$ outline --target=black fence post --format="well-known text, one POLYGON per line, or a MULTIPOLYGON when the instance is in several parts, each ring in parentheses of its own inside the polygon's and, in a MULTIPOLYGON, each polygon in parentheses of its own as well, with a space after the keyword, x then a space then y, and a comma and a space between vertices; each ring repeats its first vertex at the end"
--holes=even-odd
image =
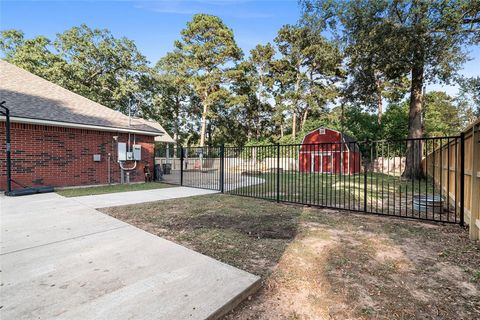
POLYGON ((461 141, 460 142, 460 187, 460 225, 464 227, 464 220, 465 190, 465 157, 465 134, 463 131, 460 136, 461 141))
POLYGON ((225 149, 224 145, 223 143, 220 147, 220 182, 219 180, 220 188, 220 192, 223 193, 224 193, 224 183, 225 175, 224 177, 225 171, 225 161, 224 163, 225 157, 225 153, 224 155, 225 149))
POLYGON ((183 182, 184 164, 184 148, 182 147, 180 147, 180 185, 183 186, 183 182))
POLYGON ((4 106, 5 102, 5 101, 0 102, 0 107, 6 111, 0 111, 0 114, 4 115, 6 120, 5 124, 6 132, 6 156, 7 190, 7 194, 11 192, 12 190, 11 185, 12 181, 11 174, 11 138, 10 133, 11 135, 10 128, 10 109, 4 106))
MULTIPOLYGON (((368 165, 368 161, 366 159, 364 162, 364 191, 364 206, 363 211, 366 212, 367 212, 367 193, 368 195, 367 188, 367 179, 368 173, 367 169, 368 165)), ((368 139, 365 143, 365 150, 368 151, 369 144, 368 139)))
POLYGON ((277 203, 280 202, 280 145, 281 144, 277 143, 277 159, 276 178, 276 199, 277 203))

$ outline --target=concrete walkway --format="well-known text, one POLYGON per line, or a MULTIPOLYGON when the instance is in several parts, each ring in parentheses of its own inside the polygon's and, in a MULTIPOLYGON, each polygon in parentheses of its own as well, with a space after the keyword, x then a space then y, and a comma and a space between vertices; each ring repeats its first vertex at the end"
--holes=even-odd
POLYGON ((133 204, 156 201, 202 195, 217 193, 219 191, 215 191, 203 189, 198 189, 186 187, 171 187, 173 188, 156 189, 140 191, 135 191, 114 193, 76 197, 70 198, 82 204, 91 208, 101 208, 133 204))
MULTIPOLYGON (((208 189, 220 189, 220 175, 218 171, 209 171, 205 172, 193 171, 188 171, 183 173, 183 185, 185 186, 200 187, 208 189)), ((226 171, 224 177, 224 190, 225 192, 265 183, 265 178, 251 176, 245 176, 240 173, 242 172, 230 172, 226 171)), ((171 174, 165 175, 163 177, 163 181, 167 183, 179 185, 181 179, 179 170, 173 170, 171 174)))
MULTIPOLYGON (((0 197, 1 221, 1 282, 0 297, 1 303, 0 316, 1 320, 16 319, 199 319, 214 318, 230 308, 255 289, 259 283, 260 278, 148 233, 97 211, 73 198, 67 198, 51 193, 14 198, 0 197)), ((188 194, 184 187, 177 194, 188 194)), ((89 204, 95 206, 102 202, 96 201, 89 204)), ((179 188, 171 188, 172 195, 179 188)))

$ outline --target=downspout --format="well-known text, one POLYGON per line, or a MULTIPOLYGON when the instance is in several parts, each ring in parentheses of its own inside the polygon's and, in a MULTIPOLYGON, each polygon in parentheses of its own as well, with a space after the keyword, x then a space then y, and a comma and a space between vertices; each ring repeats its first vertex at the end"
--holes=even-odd
POLYGON ((111 157, 111 153, 108 153, 107 156, 107 172, 108 174, 107 179, 107 183, 110 184, 111 184, 111 171, 110 167, 111 157))
MULTIPOLYGON (((115 143, 117 143, 117 152, 116 161, 119 162, 118 157, 118 136, 112 136, 113 141, 112 146, 112 158, 115 162, 115 143)), ((110 176, 111 178, 112 174, 110 171, 110 176)), ((110 180, 111 182, 111 179, 110 180)))
POLYGON ((6 101, 2 101, 1 103, 0 101, 0 107, 4 109, 6 111, 0 111, 0 114, 4 115, 6 118, 6 158, 7 180, 7 193, 11 193, 11 181, 12 183, 11 174, 11 146, 10 125, 10 109, 4 106, 5 102, 6 101))

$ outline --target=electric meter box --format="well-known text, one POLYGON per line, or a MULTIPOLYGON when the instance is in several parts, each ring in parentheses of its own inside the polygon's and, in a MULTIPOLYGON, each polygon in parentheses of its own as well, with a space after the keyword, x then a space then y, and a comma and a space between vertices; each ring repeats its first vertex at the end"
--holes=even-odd
POLYGON ((134 144, 133 147, 133 160, 141 160, 141 145, 139 144, 134 144))
POLYGON ((127 150, 126 143, 123 143, 119 142, 118 145, 118 161, 126 161, 127 159, 127 150))
POLYGON ((130 161, 135 159, 133 157, 133 152, 127 152, 126 155, 126 159, 130 161))

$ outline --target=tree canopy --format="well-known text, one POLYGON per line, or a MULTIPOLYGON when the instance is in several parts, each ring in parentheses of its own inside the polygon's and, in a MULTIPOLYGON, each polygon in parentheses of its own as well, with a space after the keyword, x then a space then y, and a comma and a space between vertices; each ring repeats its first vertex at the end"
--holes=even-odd
POLYGON ((241 50, 237 45, 234 38, 233 31, 226 26, 221 19, 215 16, 203 14, 197 14, 187 24, 186 28, 181 31, 181 40, 177 40, 174 45, 176 50, 173 52, 181 57, 181 67, 187 80, 199 98, 203 107, 202 113, 200 137, 200 146, 204 146, 207 126, 207 120, 212 116, 208 113, 217 103, 221 104, 228 100, 230 93, 228 89, 228 85, 235 75, 237 62, 242 58, 243 54, 241 50))
MULTIPOLYGON (((4 58, 8 61, 77 93, 111 108, 126 112, 129 101, 137 96, 144 95, 148 85, 149 75, 148 61, 138 50, 133 41, 126 38, 116 38, 107 30, 92 29, 84 24, 78 27, 74 27, 60 34, 52 41, 42 36, 31 39, 25 39, 23 33, 17 30, 7 30, 1 32, 1 43, 0 47, 4 53, 4 58)), ((148 107, 139 105, 139 108, 148 113, 148 107)), ((139 104, 145 100, 137 98, 139 104)))
MULTIPOLYGON (((76 26, 58 34, 52 39, 42 36, 27 39, 21 30, 5 30, 0 32, 0 52, 5 60, 115 110, 157 120, 182 144, 201 145, 225 143, 233 145, 283 143, 299 143, 305 134, 319 127, 329 127, 346 133, 359 140, 393 139, 453 135, 480 115, 479 77, 465 78, 457 74, 468 57, 468 48, 480 42, 480 2, 476 0, 397 1, 387 0, 333 1, 329 0, 305 0, 300 2, 304 14, 297 24, 281 26, 272 42, 257 44, 246 56, 236 43, 234 33, 219 17, 205 14, 195 14, 180 33, 170 52, 152 65, 130 39, 115 36, 108 30, 91 28, 86 25, 76 26), (441 91, 425 92, 426 85, 436 82, 459 85, 460 91, 456 97, 441 91)), ((412 142, 408 147, 409 154, 420 156, 423 146, 412 142)), ((408 175, 415 176, 420 168, 409 165, 408 175)))
MULTIPOLYGON (((422 122, 423 90, 426 83, 437 81, 448 83, 454 79, 458 71, 469 55, 464 46, 479 44, 480 12, 480 2, 476 0, 434 0, 426 1, 416 0, 408 1, 386 0, 334 1, 326 0, 306 0, 302 1, 304 11, 304 23, 311 28, 321 32, 325 30, 340 32, 339 37, 344 43, 349 58, 350 68, 361 70, 360 79, 371 74, 370 79, 359 82, 359 76, 352 77, 362 90, 368 92, 368 86, 377 81, 377 96, 381 95, 381 83, 385 81, 397 82, 406 77, 410 77, 410 99, 408 131, 408 138, 421 138, 424 134, 422 122)), ((413 177, 422 175, 421 161, 417 160, 422 156, 422 146, 420 142, 411 142, 408 147, 406 176, 413 177)))

